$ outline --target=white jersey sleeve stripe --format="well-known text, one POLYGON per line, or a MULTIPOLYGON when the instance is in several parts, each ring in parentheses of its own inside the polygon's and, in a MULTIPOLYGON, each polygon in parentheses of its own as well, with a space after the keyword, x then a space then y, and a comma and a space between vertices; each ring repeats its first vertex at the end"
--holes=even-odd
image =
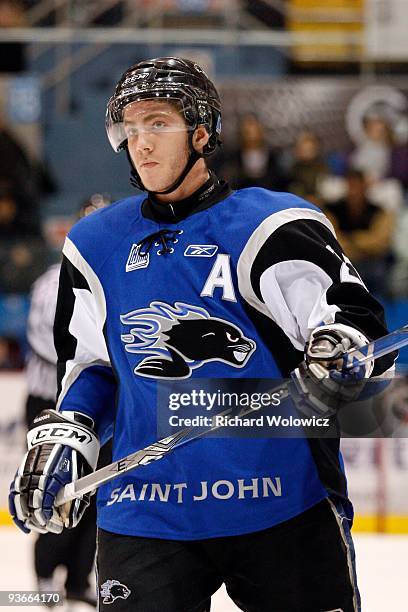
POLYGON ((251 283, 250 275, 248 273, 252 268, 254 262, 259 252, 264 244, 271 236, 274 232, 287 223, 294 221, 305 220, 318 221, 331 231, 335 237, 335 232, 333 226, 323 213, 311 209, 301 208, 290 208, 275 213, 266 218, 256 229, 252 234, 246 244, 238 260, 237 271, 239 291, 244 299, 254 308, 279 324, 279 312, 283 312, 287 307, 281 292, 276 293, 274 297, 273 303, 266 304, 257 297, 251 283))
POLYGON ((323 323, 328 324, 333 323, 335 319, 335 313, 341 311, 337 305, 327 303, 326 294, 333 281, 327 273, 314 263, 304 260, 291 260, 278 263, 267 269, 262 275, 260 281, 260 289, 266 305, 274 314, 275 322, 281 327, 296 349, 302 350, 311 333, 315 328, 323 323))

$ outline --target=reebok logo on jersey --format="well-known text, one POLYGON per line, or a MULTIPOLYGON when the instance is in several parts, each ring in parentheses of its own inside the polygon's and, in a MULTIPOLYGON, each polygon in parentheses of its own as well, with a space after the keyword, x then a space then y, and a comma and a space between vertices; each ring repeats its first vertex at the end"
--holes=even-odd
POLYGON ((125 585, 121 583, 117 580, 106 580, 101 586, 100 590, 103 604, 112 604, 117 599, 127 599, 131 593, 131 590, 125 585))
POLYGON ((218 246, 214 245, 188 245, 184 253, 184 256, 189 257, 213 257, 218 250, 218 246))
POLYGON ((140 253, 140 245, 136 244, 133 244, 126 264, 126 273, 138 269, 145 268, 149 265, 149 261, 150 255, 149 253, 142 255, 140 253))

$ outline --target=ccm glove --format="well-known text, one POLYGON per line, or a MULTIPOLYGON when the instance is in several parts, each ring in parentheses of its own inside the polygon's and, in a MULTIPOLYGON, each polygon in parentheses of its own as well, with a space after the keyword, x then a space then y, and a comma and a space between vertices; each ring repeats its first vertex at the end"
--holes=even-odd
POLYGON ((308 342, 305 347, 305 359, 291 375, 295 383, 293 391, 294 398, 298 408, 305 412, 327 416, 332 414, 347 402, 351 402, 357 399, 361 392, 374 367, 374 360, 367 361, 363 364, 352 369, 344 369, 343 362, 343 353, 351 351, 368 343, 368 339, 359 331, 349 326, 341 324, 333 324, 316 328, 312 333, 308 342))
POLYGON ((91 418, 75 411, 60 413, 54 410, 44 410, 35 418, 27 435, 28 450, 10 487, 9 502, 10 513, 17 526, 26 533, 31 531, 60 533, 64 527, 72 528, 77 525, 89 503, 90 493, 56 508, 54 505, 56 496, 62 487, 95 470, 99 452, 99 441, 93 430, 93 422, 91 418))

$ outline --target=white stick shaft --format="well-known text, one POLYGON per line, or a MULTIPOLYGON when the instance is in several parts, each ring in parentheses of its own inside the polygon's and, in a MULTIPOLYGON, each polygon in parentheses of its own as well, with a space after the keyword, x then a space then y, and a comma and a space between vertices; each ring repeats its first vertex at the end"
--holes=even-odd
POLYGON ((398 349, 408 345, 408 325, 406 325, 397 330, 370 342, 361 348, 355 349, 344 355, 344 364, 346 368, 356 367, 372 359, 377 359, 398 349))
MULTIPOLYGON (((208 427, 200 429, 191 427, 184 429, 149 446, 133 453, 67 485, 58 493, 55 506, 59 506, 64 503, 91 491, 114 478, 138 467, 147 465, 154 461, 161 459, 174 449, 191 441, 202 437, 212 431, 219 429, 225 425, 216 424, 213 418, 214 424, 208 427)), ((289 395, 286 386, 280 385, 270 392, 272 394, 280 393, 280 401, 289 395)), ((247 407, 240 412, 238 416, 244 416, 255 411, 253 407, 247 407)), ((216 416, 222 415, 226 416, 231 412, 231 408, 221 413, 216 416)))
MULTIPOLYGON (((219 424, 203 429, 189 428, 182 430, 143 449, 131 454, 65 486, 57 495, 56 504, 58 506, 77 497, 90 492, 120 475, 143 465, 147 465, 152 462, 161 459, 175 448, 187 443, 221 427, 219 424)), ((343 356, 344 367, 348 369, 359 365, 371 359, 376 359, 408 344, 408 325, 383 337, 373 341, 361 348, 351 351, 343 356)), ((288 392, 286 386, 281 385, 270 393, 281 392, 281 400, 288 396, 288 392)), ((249 407, 241 412, 240 416, 254 412, 253 408, 249 407)), ((227 414, 228 410, 221 414, 227 414)))

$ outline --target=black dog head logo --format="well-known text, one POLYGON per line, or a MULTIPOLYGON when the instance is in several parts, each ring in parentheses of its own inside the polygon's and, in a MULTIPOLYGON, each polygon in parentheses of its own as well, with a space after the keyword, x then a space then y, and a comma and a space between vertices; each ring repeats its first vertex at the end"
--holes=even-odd
POLYGON ((131 593, 130 589, 125 585, 116 580, 107 580, 101 587, 101 595, 103 598, 103 604, 109 604, 113 603, 117 599, 127 599, 131 593))
POLYGON ((210 361, 220 361, 237 368, 244 366, 256 347, 255 342, 245 337, 238 327, 227 321, 212 317, 204 308, 177 302, 174 307, 162 302, 152 302, 149 308, 133 311, 121 317, 122 324, 132 326, 130 333, 121 335, 127 352, 152 355, 142 360, 135 369, 135 373, 142 376, 156 378, 188 378, 193 370, 210 361))

